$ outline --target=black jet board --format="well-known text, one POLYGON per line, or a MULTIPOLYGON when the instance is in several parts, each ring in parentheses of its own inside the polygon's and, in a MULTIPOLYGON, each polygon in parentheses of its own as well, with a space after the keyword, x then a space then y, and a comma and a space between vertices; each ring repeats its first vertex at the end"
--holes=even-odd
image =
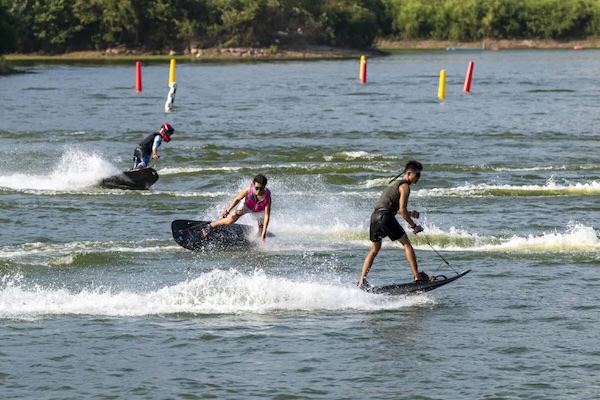
POLYGON ((233 246, 243 246, 252 245, 258 243, 257 228, 242 224, 223 225, 208 229, 205 234, 202 229, 207 228, 211 221, 185 220, 174 220, 171 225, 172 232, 174 240, 181 246, 189 250, 198 251, 215 248, 221 248, 233 246))
POLYGON ((101 181, 101 186, 108 188, 128 189, 135 190, 148 190, 159 178, 157 171, 150 167, 144 169, 125 171, 116 175, 106 178, 101 181))
POLYGON ((438 276, 436 280, 432 281, 421 281, 406 283, 372 287, 368 289, 369 292, 378 294, 399 295, 406 295, 417 294, 430 291, 438 288, 454 281, 469 273, 472 270, 467 270, 448 278, 442 275, 438 276))

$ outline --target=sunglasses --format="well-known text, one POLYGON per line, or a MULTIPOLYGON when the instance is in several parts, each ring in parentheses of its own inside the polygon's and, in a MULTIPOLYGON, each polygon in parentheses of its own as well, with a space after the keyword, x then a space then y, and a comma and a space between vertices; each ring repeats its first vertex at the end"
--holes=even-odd
POLYGON ((260 192, 264 191, 265 189, 265 187, 255 186, 254 189, 260 192))

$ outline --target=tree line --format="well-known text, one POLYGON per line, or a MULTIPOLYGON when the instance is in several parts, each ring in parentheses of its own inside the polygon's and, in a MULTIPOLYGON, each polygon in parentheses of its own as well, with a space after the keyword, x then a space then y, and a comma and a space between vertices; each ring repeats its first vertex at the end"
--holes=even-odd
POLYGON ((212 47, 266 47, 304 44, 354 48, 359 49, 371 47, 378 38, 395 40, 420 39, 475 41, 486 39, 578 39, 600 36, 600 1, 595 0, 110 0, 0 0, 0 54, 10 52, 40 52, 52 54, 71 51, 102 50, 117 47, 160 52, 212 47))

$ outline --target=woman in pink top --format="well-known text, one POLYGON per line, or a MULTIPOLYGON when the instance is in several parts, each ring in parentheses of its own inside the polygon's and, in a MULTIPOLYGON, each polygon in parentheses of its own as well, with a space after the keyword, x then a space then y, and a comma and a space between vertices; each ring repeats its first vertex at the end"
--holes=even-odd
MULTIPOLYGON (((270 217, 271 201, 271 194, 270 190, 266 188, 267 183, 267 179, 263 174, 259 174, 254 177, 252 184, 247 188, 241 191, 231 203, 229 207, 221 213, 222 219, 211 222, 208 229, 213 228, 220 225, 233 224, 243 215, 248 213, 252 213, 258 221, 258 226, 259 232, 263 241, 265 240, 270 217), (236 208, 234 212, 230 212, 236 208)), ((209 233, 206 228, 204 231, 205 235, 209 233)))

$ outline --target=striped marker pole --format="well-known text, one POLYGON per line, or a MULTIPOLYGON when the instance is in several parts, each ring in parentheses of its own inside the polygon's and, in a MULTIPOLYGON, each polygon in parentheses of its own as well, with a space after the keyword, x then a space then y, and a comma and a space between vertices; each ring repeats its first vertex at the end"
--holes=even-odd
POLYGON ((367 80, 367 59, 365 56, 361 56, 360 61, 360 71, 359 75, 360 83, 364 84, 367 80))
POLYGON ((168 85, 170 88, 172 85, 172 83, 176 81, 176 61, 175 59, 171 59, 170 62, 170 69, 168 85))
POLYGON ((170 86, 170 90, 168 94, 166 103, 165 104, 165 112, 168 113, 173 112, 173 105, 175 98, 177 84, 176 82, 172 82, 170 86))

